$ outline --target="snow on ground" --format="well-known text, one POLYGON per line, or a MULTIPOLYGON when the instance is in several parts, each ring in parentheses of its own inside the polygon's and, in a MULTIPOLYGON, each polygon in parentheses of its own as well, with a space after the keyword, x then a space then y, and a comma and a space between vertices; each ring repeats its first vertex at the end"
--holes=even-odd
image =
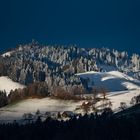
POLYGON ((118 71, 103 72, 98 72, 92 71, 88 72, 75 74, 81 78, 89 80, 88 81, 88 87, 100 87, 98 86, 104 87, 110 92, 118 91, 122 91, 127 90, 136 89, 140 88, 140 81, 136 80, 129 76, 125 74, 118 71))
POLYGON ((113 104, 112 108, 113 110, 117 110, 120 106, 120 102, 125 102, 128 107, 132 106, 130 104, 131 99, 135 96, 136 96, 140 95, 140 90, 138 89, 136 90, 124 91, 113 93, 111 93, 107 96, 112 103, 113 104))
POLYGON ((39 108, 40 112, 44 113, 49 111, 52 112, 57 112, 61 111, 59 112, 68 111, 74 111, 74 110, 76 106, 81 104, 81 102, 68 101, 64 101, 60 100, 52 99, 48 97, 49 98, 37 99, 28 99, 20 102, 13 105, 11 105, 4 107, 0 109, 0 120, 14 120, 21 119, 24 113, 35 113, 39 108))
MULTIPOLYGON (((75 109, 76 108, 81 105, 83 101, 76 102, 72 101, 68 101, 53 99, 52 99, 48 97, 47 98, 39 99, 27 99, 17 103, 0 108, 0 121, 10 121, 22 119, 23 114, 26 113, 31 113, 35 114, 35 112, 39 109, 41 113, 50 112, 57 112, 70 111, 74 111, 75 109)), ((131 106, 130 104, 131 98, 140 94, 140 90, 138 89, 135 90, 132 90, 116 92, 112 92, 108 93, 107 97, 112 103, 112 109, 115 111, 119 111, 120 104, 121 102, 125 102, 129 108, 131 106)), ((96 104, 97 109, 98 108, 100 108, 100 107, 103 102, 101 101, 96 104)), ((81 113, 83 113, 82 111, 81 113)))
MULTIPOLYGON (((103 73, 95 72, 89 72, 81 74, 76 74, 85 78, 87 78, 88 77, 91 81, 93 78, 93 81, 89 83, 91 87, 93 83, 97 86, 101 85, 106 87, 110 89, 111 92, 108 92, 107 97, 111 102, 112 104, 112 108, 114 111, 118 111, 120 106, 120 102, 125 102, 129 108, 131 106, 130 104, 131 98, 140 94, 140 92, 139 81, 132 78, 124 74, 117 71, 112 71, 110 72, 101 72, 103 73), (128 90, 125 89, 127 88, 128 90)), ((7 121, 8 120, 14 120, 21 119, 24 113, 34 113, 39 109, 42 113, 49 112, 53 112, 74 111, 78 106, 82 104, 83 101, 76 102, 72 101, 66 101, 48 98, 38 99, 29 99, 21 101, 21 102, 6 106, 2 108, 0 108, 0 121, 3 120, 7 121)), ((11 88, 15 87, 12 81, 6 77, 0 77, 0 89, 4 88, 8 90, 11 84, 11 88)), ((102 100, 95 105, 99 108, 100 108, 103 102, 102 100)), ((93 96, 91 95, 85 95, 88 96, 93 96)))
POLYGON ((7 52, 3 54, 2 53, 2 57, 6 57, 6 56, 10 57, 13 52, 14 51, 11 51, 7 52))
MULTIPOLYGON (((121 101, 122 102, 126 103, 127 107, 130 107, 131 106, 130 102, 133 97, 136 96, 140 95, 140 89, 137 89, 135 90, 122 91, 118 92, 112 92, 108 93, 107 97, 109 100, 110 102, 111 100, 112 106, 112 110, 114 111, 118 111, 120 106, 121 101)), ((96 106, 99 107, 100 107, 100 106, 103 102, 104 101, 99 101, 101 102, 98 102, 96 106)))
POLYGON ((1 76, 0 79, 0 90, 3 91, 5 90, 7 94, 9 94, 11 90, 17 89, 20 88, 24 88, 25 86, 13 81, 9 78, 5 76, 1 76))

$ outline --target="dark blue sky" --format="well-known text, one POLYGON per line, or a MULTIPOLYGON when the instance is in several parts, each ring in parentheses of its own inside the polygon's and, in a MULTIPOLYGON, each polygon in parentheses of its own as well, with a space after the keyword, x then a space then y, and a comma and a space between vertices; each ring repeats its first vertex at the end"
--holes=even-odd
POLYGON ((38 40, 40 43, 53 44, 76 44, 81 47, 100 47, 104 46, 121 50, 127 50, 130 52, 138 52, 140 47, 140 0, 0 0, 0 49, 3 50, 7 48, 15 47, 19 43, 27 43, 34 39, 38 40))

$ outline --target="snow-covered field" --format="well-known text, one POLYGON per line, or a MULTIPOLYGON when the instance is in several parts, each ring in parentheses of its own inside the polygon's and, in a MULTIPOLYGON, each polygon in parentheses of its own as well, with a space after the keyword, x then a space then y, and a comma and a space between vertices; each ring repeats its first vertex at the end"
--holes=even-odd
MULTIPOLYGON (((114 110, 118 110, 119 107, 121 102, 125 102, 129 108, 130 104, 130 102, 132 98, 132 97, 136 96, 140 94, 140 81, 137 80, 125 74, 118 71, 101 72, 89 71, 91 72, 80 73, 76 75, 80 77, 81 78, 88 79, 88 86, 91 87, 101 87, 99 86, 106 88, 108 92, 107 98, 111 101, 112 105, 112 109, 114 110)), ((99 106, 103 103, 98 101, 97 106, 99 106)))
POLYGON ((81 78, 86 79, 87 79, 88 83, 88 86, 91 87, 105 87, 109 92, 120 91, 136 89, 139 89, 140 87, 140 81, 137 80, 125 74, 118 71, 103 72, 99 72, 92 71, 88 72, 82 73, 77 74, 75 74, 81 78))
POLYGON ((68 111, 74 111, 75 107, 81 104, 81 102, 68 101, 64 101, 60 100, 52 99, 48 97, 49 98, 37 99, 28 99, 20 102, 13 105, 11 105, 4 107, 0 109, 0 120, 14 120, 21 119, 24 113, 33 113, 33 114, 38 110, 43 113, 48 112, 57 112, 61 111, 59 112, 68 111))
POLYGON ((136 90, 123 91, 119 92, 113 92, 108 94, 110 95, 107 96, 110 101, 111 101, 113 106, 112 107, 113 110, 118 110, 120 106, 120 102, 125 102, 128 107, 132 106, 130 104, 131 99, 135 96, 136 96, 140 95, 140 89, 136 89, 136 90))
MULTIPOLYGON (((9 105, 0 109, 0 120, 5 120, 9 121, 10 120, 12 121, 16 119, 16 120, 21 119, 24 113, 33 113, 33 114, 39 109, 41 113, 50 112, 57 112, 70 111, 74 111, 77 106, 81 105, 83 101, 77 102, 71 101, 67 101, 52 99, 48 97, 49 98, 37 99, 28 99, 12 105, 9 105)), ((115 112, 116 111, 118 110, 120 106, 120 102, 125 102, 129 108, 130 104, 130 102, 131 98, 140 94, 140 90, 138 88, 137 90, 133 90, 117 92, 112 92, 107 95, 107 97, 112 103, 112 108, 115 112)), ((97 105, 97 107, 101 105, 102 103, 103 102, 98 102, 97 105)))
MULTIPOLYGON (((117 71, 112 71, 110 72, 106 72, 102 73, 96 72, 89 72, 80 74, 76 74, 85 78, 89 77, 88 78, 93 81, 91 82, 89 84, 90 86, 94 86, 92 82, 97 86, 98 86, 100 85, 110 89, 110 92, 108 92, 107 97, 111 102, 112 104, 112 108, 115 112, 119 109, 121 101, 126 103, 128 107, 130 106, 130 102, 132 98, 133 97, 139 95, 140 93, 139 81, 132 78, 124 74, 117 71)), ((7 107, 0 108, 0 120, 11 120, 20 119, 23 115, 25 113, 35 113, 38 109, 42 112, 56 112, 61 111, 59 112, 68 111, 74 111, 77 106, 81 105, 83 101, 76 102, 72 101, 67 101, 52 99, 48 97, 49 98, 37 99, 28 99, 15 104, 6 106, 7 107)), ((0 82, 0 88, 6 89, 10 86, 11 82, 10 80, 5 77, 1 77, 0 82), (6 80, 1 80, 4 78, 6 80), (1 82, 1 81, 5 81, 6 82, 1 82)), ((96 104, 97 107, 101 105, 102 101, 101 101, 96 104)))
POLYGON ((1 76, 0 79, 0 90, 3 91, 5 90, 7 94, 9 94, 11 90, 17 89, 20 88, 24 88, 25 86, 13 81, 9 78, 5 76, 1 76))

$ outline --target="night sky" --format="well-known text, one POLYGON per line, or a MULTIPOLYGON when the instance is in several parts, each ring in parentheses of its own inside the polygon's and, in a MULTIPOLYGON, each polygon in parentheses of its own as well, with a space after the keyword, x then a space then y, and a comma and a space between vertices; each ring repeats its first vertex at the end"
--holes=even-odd
POLYGON ((80 47, 84 47, 88 48, 93 47, 105 47, 112 48, 120 50, 126 50, 133 53, 140 53, 140 0, 0 0, 0 49, 5 50, 8 48, 12 48, 21 43, 29 43, 33 39, 45 44, 58 44, 63 45, 72 44, 76 44, 80 47))

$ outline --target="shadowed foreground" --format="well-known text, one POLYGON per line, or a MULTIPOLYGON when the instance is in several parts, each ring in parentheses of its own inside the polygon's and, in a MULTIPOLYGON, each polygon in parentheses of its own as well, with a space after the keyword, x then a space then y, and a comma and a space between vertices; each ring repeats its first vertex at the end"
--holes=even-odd
POLYGON ((140 138, 140 114, 139 110, 140 106, 138 105, 119 113, 114 115, 113 115, 111 110, 105 110, 105 112, 101 115, 97 115, 97 114, 89 116, 87 115, 78 118, 74 117, 68 121, 65 122, 61 121, 51 120, 49 117, 45 122, 41 122, 39 118, 38 119, 35 123, 32 123, 24 125, 20 125, 15 122, 12 124, 1 124, 0 127, 0 139, 5 140, 12 140, 33 140, 80 140, 126 140, 139 140, 140 138))

